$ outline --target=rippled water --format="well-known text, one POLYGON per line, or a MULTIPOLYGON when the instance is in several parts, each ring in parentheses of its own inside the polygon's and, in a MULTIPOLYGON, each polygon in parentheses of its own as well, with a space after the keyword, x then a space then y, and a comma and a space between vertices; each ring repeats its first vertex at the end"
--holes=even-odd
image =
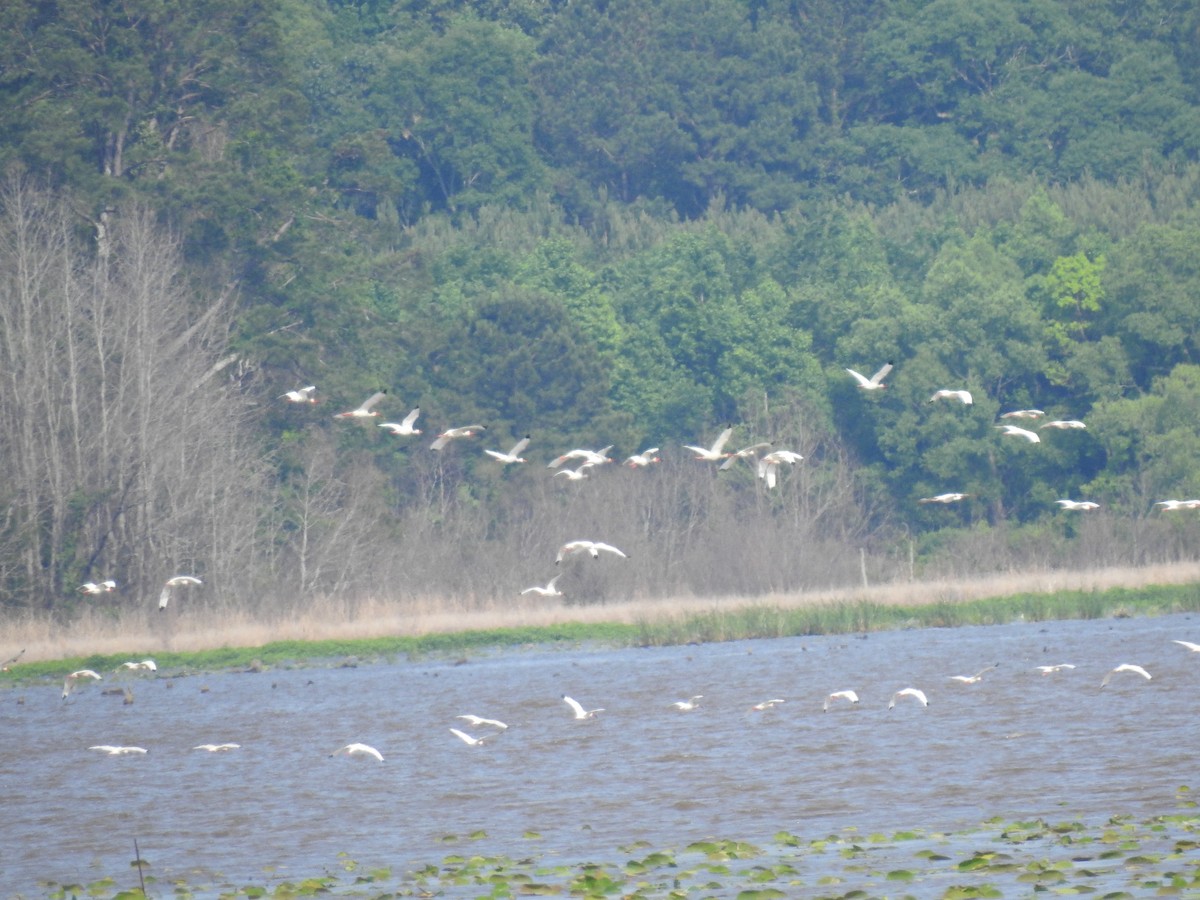
POLYGON ((264 870, 297 878, 337 869, 340 851, 365 865, 409 869, 444 858, 446 834, 487 833, 470 848, 480 854, 530 854, 532 830, 542 856, 576 861, 611 857, 618 846, 641 838, 663 848, 706 837, 765 841, 782 829, 810 839, 853 826, 865 831, 972 828, 990 816, 1093 820, 1115 814, 1147 816, 1171 810, 1180 784, 1199 786, 1194 755, 1200 660, 1171 639, 1200 640, 1200 618, 1183 616, 1046 623, 740 642, 642 650, 521 650, 474 658, 466 664, 432 661, 153 678, 106 675, 103 684, 130 683, 137 697, 131 706, 89 684, 63 702, 58 685, 20 688, 0 694, 0 883, 5 897, 41 895, 38 879, 87 883, 108 874, 129 880, 134 838, 159 879, 179 874, 193 883, 261 883, 264 870), (448 732, 450 725, 486 734, 453 718, 463 712, 498 718, 512 726, 485 746, 469 747, 448 732), (351 740, 377 746, 386 762, 328 756, 351 740), (152 751, 143 757, 110 757, 85 749, 92 744, 136 744, 152 751), (560 698, 565 693, 606 711, 594 720, 574 721, 560 698), (1101 690, 1103 674, 1124 661, 1141 664, 1155 677, 1120 676, 1101 690), (859 692, 860 705, 820 709, 826 693, 849 688, 859 692), (887 710, 893 692, 910 685, 926 691, 929 708, 903 701, 887 710), (971 686, 949 680, 998 660, 1000 667, 971 686), (196 743, 235 741, 243 748, 223 755, 191 750, 196 743), (1078 668, 1043 677, 1032 667, 1062 661, 1078 668), (700 709, 679 713, 671 701, 704 694, 700 709), (788 702, 762 713, 749 707, 773 696, 788 702))

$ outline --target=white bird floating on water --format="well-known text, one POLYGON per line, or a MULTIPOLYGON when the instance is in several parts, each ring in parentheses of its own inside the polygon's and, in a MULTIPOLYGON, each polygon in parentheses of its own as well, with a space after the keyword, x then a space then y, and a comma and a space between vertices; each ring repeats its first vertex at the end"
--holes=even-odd
POLYGON ((1040 665, 1035 668, 1044 675, 1050 675, 1061 671, 1074 669, 1076 666, 1072 664, 1055 664, 1051 665, 1040 665))
POLYGON ((318 403, 317 399, 313 395, 316 390, 316 385, 310 385, 305 387, 289 391, 282 395, 279 399, 285 399, 293 403, 318 403))
POLYGON ((373 758, 381 762, 384 761, 382 754, 375 748, 363 743, 350 743, 330 754, 331 757, 341 755, 357 758, 373 758))
POLYGON ((1141 676, 1147 680, 1151 680, 1152 676, 1143 667, 1133 664, 1121 664, 1109 671, 1102 680, 1101 687, 1105 687, 1116 674, 1127 672, 1133 673, 1141 676))
POLYGON ((1017 418, 1020 419, 1037 419, 1045 415, 1044 411, 1037 409, 1022 409, 1004 413, 1000 415, 1001 419, 1017 418))
POLYGON ((372 407, 384 398, 387 394, 387 390, 380 390, 369 397, 357 408, 337 414, 333 417, 338 418, 366 418, 380 415, 379 411, 373 411, 372 407))
POLYGON ((487 429, 487 425, 476 424, 472 425, 453 427, 441 432, 430 446, 431 450, 441 450, 453 440, 471 437, 487 429))
POLYGON ((1196 643, 1184 640, 1177 639, 1173 639, 1173 642, 1178 644, 1193 652, 1200 652, 1200 643, 1196 643))
POLYGON ((67 675, 64 680, 62 698, 65 700, 81 679, 102 680, 102 676, 93 670, 89 669, 82 669, 73 672, 67 675))
POLYGON ((959 681, 965 684, 973 684, 979 682, 986 673, 998 667, 998 662, 988 666, 974 674, 969 676, 960 675, 950 676, 951 680, 959 681))
POLYGON ((919 499, 917 502, 921 504, 931 503, 948 504, 960 501, 972 495, 965 493, 952 492, 919 499))
POLYGON ((240 748, 241 745, 236 743, 223 743, 219 744, 207 743, 196 746, 192 748, 194 750, 212 752, 225 752, 240 748))
POLYGON ((892 697, 887 708, 890 710, 895 706, 899 698, 910 696, 914 698, 924 707, 928 707, 928 701, 926 696, 923 691, 915 688, 906 688, 896 692, 892 697))
POLYGON ((771 708, 775 706, 787 702, 781 698, 774 698, 757 703, 751 707, 751 711, 763 711, 771 708))
POLYGON ((141 661, 128 661, 123 663, 118 667, 118 671, 122 669, 126 669, 134 671, 157 671, 157 666, 154 660, 150 659, 146 659, 141 661))
POLYGON ((646 467, 654 463, 661 462, 661 458, 654 455, 659 452, 659 447, 653 447, 636 454, 632 455, 626 459, 624 464, 632 468, 637 468, 646 467))
POLYGON ((530 436, 527 435, 515 444, 506 454, 495 450, 487 449, 484 452, 504 464, 525 463, 525 459, 520 457, 520 453, 527 447, 530 442, 530 436))
POLYGON ((476 746, 484 744, 487 739, 483 737, 477 738, 457 728, 452 727, 448 730, 467 744, 471 746, 476 746))
POLYGON ((111 756, 134 755, 143 755, 149 752, 146 748, 135 746, 97 745, 93 745, 87 749, 103 752, 111 756))
POLYGON ((388 429, 392 435, 402 436, 419 435, 423 431, 414 427, 416 421, 420 414, 420 407, 412 409, 403 420, 398 423, 392 422, 378 423, 377 427, 388 429))
POLYGON ((1031 443, 1041 443, 1040 436, 1035 432, 1010 424, 995 425, 994 427, 1002 430, 1003 434, 1007 436, 1016 436, 1021 437, 1031 443))
POLYGON ((587 465, 602 465, 613 460, 607 456, 613 445, 608 445, 598 450, 593 450, 581 448, 574 449, 555 458, 546 466, 550 468, 558 468, 569 460, 580 459, 587 465))
POLYGON ((973 402, 972 394, 967 390, 938 389, 930 399, 930 403, 942 399, 956 399, 965 405, 971 405, 973 402))
POLYGON ((201 585, 202 581, 194 576, 186 575, 177 575, 167 580, 160 594, 158 608, 161 611, 166 609, 169 603, 172 593, 172 588, 183 586, 190 586, 201 585))
POLYGON ((861 389, 870 391, 884 388, 883 380, 890 372, 893 368, 893 364, 890 360, 882 366, 871 378, 867 378, 853 369, 847 368, 846 371, 854 377, 861 389))
POLYGON ((675 701, 671 705, 680 710, 686 711, 693 710, 699 707, 699 701, 703 699, 703 695, 695 695, 686 700, 675 701))
POLYGON ((1063 510, 1074 511, 1084 511, 1093 510, 1099 508, 1099 504, 1095 502, 1086 500, 1078 501, 1066 498, 1062 498, 1055 501, 1063 510))
POLYGON ((509 726, 501 721, 496 719, 486 718, 471 714, 456 715, 456 718, 461 719, 476 727, 481 726, 489 726, 494 727, 500 730, 506 730, 509 726))
POLYGON ((592 558, 598 558, 601 551, 614 554, 622 558, 628 558, 627 554, 615 547, 606 543, 587 540, 575 540, 567 543, 560 547, 556 557, 555 564, 560 564, 562 560, 573 553, 587 551, 592 558))
POLYGON ((823 705, 823 711, 827 712, 831 706, 839 700, 845 700, 852 704, 859 704, 859 698, 855 691, 851 690, 842 690, 830 693, 825 699, 823 705))
POLYGON ((562 575, 560 574, 551 579, 545 586, 532 586, 521 591, 521 595, 533 593, 543 596, 562 596, 562 592, 556 588, 556 583, 562 575))
POLYGON ((697 459, 708 461, 717 461, 725 458, 724 447, 733 434, 733 426, 729 424, 719 435, 711 446, 707 448, 695 445, 684 445, 685 449, 694 450, 697 459))
POLYGON ((589 710, 585 709, 579 702, 569 696, 564 694, 561 699, 573 710, 575 720, 589 719, 595 718, 598 713, 605 711, 604 708, 600 708, 589 710))
POLYGON ((77 589, 83 593, 92 595, 111 592, 115 590, 117 586, 115 581, 111 580, 106 580, 98 583, 86 582, 77 589))

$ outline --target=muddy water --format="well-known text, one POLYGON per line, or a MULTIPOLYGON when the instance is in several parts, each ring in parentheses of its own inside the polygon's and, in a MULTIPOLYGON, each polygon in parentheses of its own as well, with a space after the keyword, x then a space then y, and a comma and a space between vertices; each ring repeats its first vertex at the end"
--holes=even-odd
POLYGON ((618 846, 640 839, 663 848, 705 837, 765 841, 782 829, 809 839, 853 826, 868 831, 971 828, 990 817, 1098 820, 1116 814, 1147 816, 1172 810, 1179 785, 1200 786, 1195 755, 1200 658, 1171 639, 1200 640, 1200 617, 1184 616, 925 630, 638 650, 522 650, 475 657, 465 664, 437 661, 152 678, 106 674, 103 684, 129 683, 137 698, 131 706, 89 684, 63 702, 57 684, 0 693, 0 897, 41 896, 38 879, 84 883, 114 874, 128 887, 134 838, 157 877, 240 885, 338 870, 342 851, 365 866, 411 869, 455 852, 445 836, 487 832, 469 844, 472 853, 584 860, 613 857, 618 846), (448 732, 452 725, 481 736, 490 731, 454 719, 460 712, 500 718, 511 727, 481 747, 469 747, 448 732), (352 740, 380 749, 384 763, 328 755, 352 740), (92 744, 135 744, 151 750, 145 757, 109 757, 86 749, 92 744), (605 711, 593 720, 575 721, 560 698, 564 692, 605 711), (1145 666, 1153 680, 1123 674, 1101 689, 1103 674, 1125 661, 1145 666), (861 703, 821 712, 825 694, 854 689, 861 703), (906 699, 887 709, 894 691, 911 686, 926 691, 928 709, 906 699), (198 743, 229 741, 243 746, 223 755, 191 750, 198 743), (995 662, 1001 665, 970 686, 949 679, 995 662), (679 712, 670 703, 699 693, 704 698, 696 711, 679 712), (1033 666, 1069 662, 1077 668, 1042 677, 1033 666), (751 705, 776 696, 788 702, 760 713, 751 705))

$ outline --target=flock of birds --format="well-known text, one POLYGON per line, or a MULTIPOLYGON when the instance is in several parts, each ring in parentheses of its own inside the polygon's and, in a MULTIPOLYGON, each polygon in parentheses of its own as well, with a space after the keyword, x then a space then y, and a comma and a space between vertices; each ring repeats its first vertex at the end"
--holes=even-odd
MULTIPOLYGON (((461 714, 454 717, 474 729, 487 728, 488 733, 473 734, 455 726, 448 727, 449 733, 469 746, 483 746, 508 731, 509 725, 500 719, 472 714, 461 714)), ((353 758, 385 761, 382 752, 369 744, 353 741, 330 752, 329 757, 345 756, 353 758)), ((930 704, 927 694, 920 688, 910 686, 895 690, 886 706, 889 711, 901 703, 910 703, 926 709, 930 704)), ((1148 681, 1154 677, 1143 666, 1131 663, 1122 663, 1107 671, 1100 682, 1100 689, 1107 687, 1114 678, 1132 676, 1148 681)), ((838 705, 857 708, 861 699, 854 689, 840 689, 828 693, 822 700, 822 711, 826 713, 838 705)), ((562 699, 573 721, 593 720, 606 711, 605 707, 590 708, 565 693, 562 699)), ((112 756, 140 756, 149 752, 146 747, 104 744, 89 746, 89 750, 112 756)), ((989 673, 999 668, 1000 662, 995 662, 970 675, 951 675, 947 680, 966 685, 978 684, 989 673)), ((101 680, 101 676, 92 670, 79 670, 68 675, 64 683, 63 698, 67 698, 76 682, 82 680, 101 680)), ((701 708, 704 695, 700 694, 671 702, 667 707, 683 713, 701 708)), ((229 742, 198 744, 193 750, 213 753, 240 750, 241 744, 229 742)), ((1076 664, 1058 663, 1033 667, 1041 676, 1050 676, 1076 669, 1076 664)), ((749 706, 750 712, 764 712, 786 703, 786 698, 774 697, 749 706)), ((154 672, 157 668, 152 660, 125 663, 117 670, 130 669, 154 672)), ((1200 643, 1175 638, 1173 642, 1194 653, 1200 653, 1200 643)))

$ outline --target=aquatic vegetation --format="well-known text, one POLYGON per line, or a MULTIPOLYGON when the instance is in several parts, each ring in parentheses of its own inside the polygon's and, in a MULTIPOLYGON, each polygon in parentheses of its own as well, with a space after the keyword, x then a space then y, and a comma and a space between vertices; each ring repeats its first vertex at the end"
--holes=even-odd
MULTIPOLYGON (((884 896, 910 896, 948 900, 1026 895, 1030 893, 1089 894, 1110 898, 1176 895, 1196 896, 1200 888, 1200 813, 1189 807, 1141 821, 1118 815, 1101 822, 990 819, 971 831, 931 834, 912 829, 860 839, 853 828, 814 839, 782 830, 767 844, 716 838, 694 841, 678 848, 653 848, 643 840, 619 847, 611 859, 574 862, 463 853, 416 865, 364 868, 347 852, 339 857, 341 875, 328 874, 242 886, 191 884, 177 877, 161 881, 147 875, 148 895, 293 898, 327 896, 374 900, 422 896, 628 898, 635 900, 719 896, 764 900, 802 895, 843 900, 884 896)), ((84 896, 104 900, 131 900, 145 896, 139 888, 121 887, 129 879, 112 876, 87 884, 47 884, 46 896, 58 900, 84 896)), ((454 842, 481 840, 482 834, 449 837, 454 842)), ((1179 789, 1181 803, 1191 804, 1186 787, 1179 789)))

